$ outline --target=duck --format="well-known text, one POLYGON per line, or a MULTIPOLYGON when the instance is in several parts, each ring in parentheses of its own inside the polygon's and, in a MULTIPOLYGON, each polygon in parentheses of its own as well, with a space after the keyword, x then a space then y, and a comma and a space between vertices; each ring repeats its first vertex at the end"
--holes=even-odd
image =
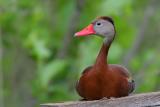
POLYGON ((76 89, 77 93, 81 96, 83 100, 97 100, 105 98, 109 99, 110 98, 117 98, 127 96, 131 93, 132 93, 135 88, 135 83, 131 76, 131 75, 128 70, 124 66, 116 64, 109 64, 107 60, 109 49, 115 37, 116 33, 115 26, 114 22, 112 18, 108 16, 102 16, 98 17, 94 20, 86 27, 80 31, 74 34, 75 37, 94 36, 94 35, 97 36, 101 37, 103 40, 103 42, 101 48, 97 57, 94 64, 90 66, 85 69, 84 70, 81 75, 80 78, 76 84, 76 89))

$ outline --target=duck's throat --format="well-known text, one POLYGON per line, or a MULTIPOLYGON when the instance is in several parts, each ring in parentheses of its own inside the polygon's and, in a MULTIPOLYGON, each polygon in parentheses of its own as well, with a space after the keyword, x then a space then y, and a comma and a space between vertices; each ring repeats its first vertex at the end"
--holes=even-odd
POLYGON ((107 62, 107 58, 109 49, 113 40, 113 38, 109 39, 110 38, 105 38, 99 53, 96 60, 95 66, 102 67, 102 66, 106 66, 107 62))

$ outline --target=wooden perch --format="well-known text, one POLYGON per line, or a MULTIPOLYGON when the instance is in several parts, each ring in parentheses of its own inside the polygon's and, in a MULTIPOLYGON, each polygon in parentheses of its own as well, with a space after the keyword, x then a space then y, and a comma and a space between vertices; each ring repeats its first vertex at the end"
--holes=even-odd
POLYGON ((59 103, 55 103, 41 104, 41 107, 160 107, 160 92, 153 92, 149 93, 137 94, 125 97, 119 98, 106 99, 102 100, 88 101, 79 101, 69 102, 59 103))

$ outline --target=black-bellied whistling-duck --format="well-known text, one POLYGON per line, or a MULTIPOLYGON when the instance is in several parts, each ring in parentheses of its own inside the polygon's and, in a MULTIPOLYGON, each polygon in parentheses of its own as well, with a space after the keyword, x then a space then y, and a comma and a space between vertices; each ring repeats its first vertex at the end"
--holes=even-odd
POLYGON ((105 16, 100 16, 102 17, 99 17, 90 24, 85 28, 79 32, 75 33, 76 38, 77 37, 81 36, 85 36, 94 34, 104 38, 104 41, 100 51, 97 57, 95 64, 85 69, 82 74, 79 81, 77 82, 76 89, 80 96, 84 98, 84 100, 96 100, 101 99, 105 97, 106 98, 117 97, 121 97, 129 95, 134 89, 135 85, 133 80, 132 80, 128 71, 126 68, 120 65, 112 64, 108 64, 106 60, 107 58, 108 52, 111 44, 114 39, 115 35, 115 28, 113 20, 109 17, 105 16))

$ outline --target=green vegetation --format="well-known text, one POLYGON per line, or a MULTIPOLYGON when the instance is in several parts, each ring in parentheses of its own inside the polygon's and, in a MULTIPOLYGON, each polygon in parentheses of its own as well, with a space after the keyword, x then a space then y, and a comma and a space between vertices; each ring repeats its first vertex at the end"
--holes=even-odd
POLYGON ((90 23, 95 17, 103 15, 111 16, 114 19, 117 33, 115 40, 111 46, 108 59, 110 63, 125 65, 131 72, 136 82, 136 88, 135 93, 147 92, 160 90, 160 34, 160 13, 159 15, 160 7, 160 0, 0 0, 0 32, 2 43, 0 47, 3 51, 2 62, 3 86, 2 90, 4 106, 7 107, 32 107, 39 106, 40 103, 49 102, 56 102, 70 100, 76 100, 80 99, 75 90, 75 84, 84 68, 93 64, 100 48, 102 43, 102 39, 95 36, 91 37, 73 38, 74 33, 90 23))

